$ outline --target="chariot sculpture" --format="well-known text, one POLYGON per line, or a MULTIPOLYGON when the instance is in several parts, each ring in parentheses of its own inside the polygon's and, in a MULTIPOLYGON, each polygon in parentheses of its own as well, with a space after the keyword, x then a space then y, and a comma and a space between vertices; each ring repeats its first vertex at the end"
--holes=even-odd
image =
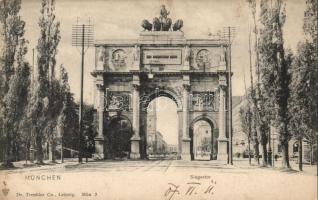
POLYGON ((172 25, 172 20, 167 16, 171 13, 170 12, 166 10, 165 5, 162 5, 161 8, 160 13, 160 17, 155 17, 151 24, 148 20, 144 19, 141 24, 144 29, 144 30, 151 31, 181 31, 181 29, 183 26, 183 20, 181 19, 176 20, 176 22, 172 25), (172 27, 171 29, 171 25, 172 27))

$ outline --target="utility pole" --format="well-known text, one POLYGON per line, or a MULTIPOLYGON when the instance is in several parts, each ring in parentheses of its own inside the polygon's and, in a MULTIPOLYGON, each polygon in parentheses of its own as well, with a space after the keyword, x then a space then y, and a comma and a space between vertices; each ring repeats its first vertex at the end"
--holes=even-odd
POLYGON ((94 31, 94 27, 89 21, 89 24, 83 24, 81 25, 77 24, 72 26, 72 45, 78 47, 80 47, 81 51, 81 68, 80 93, 79 114, 79 157, 78 162, 82 164, 83 152, 83 144, 84 140, 83 139, 83 92, 84 72, 84 61, 85 53, 88 48, 93 45, 94 31))
POLYGON ((269 140, 268 145, 268 157, 267 155, 268 163, 271 167, 272 165, 272 154, 271 139, 271 124, 269 125, 268 138, 268 142, 269 140))
MULTIPOLYGON (((29 158, 31 163, 35 162, 34 161, 35 155, 35 143, 34 139, 35 135, 34 137, 33 123, 31 123, 31 129, 30 138, 29 142, 30 141, 29 158)), ((33 90, 35 82, 34 77, 35 77, 34 72, 35 74, 35 67, 34 56, 35 58, 34 47, 32 50, 32 71, 31 88, 31 92, 33 95, 33 90)))
MULTIPOLYGON (((245 96, 245 100, 249 103, 247 104, 248 108, 247 112, 245 116, 245 122, 248 123, 248 153, 249 161, 249 165, 251 165, 251 151, 250 147, 251 133, 251 115, 250 106, 250 102, 248 98, 248 95, 246 87, 245 74, 245 69, 244 72, 244 77, 243 75, 244 80, 245 96)), ((251 53, 250 55, 250 66, 251 64, 251 53)), ((248 46, 250 47, 250 45, 248 46)), ((250 48, 248 49, 250 50, 250 48)))
POLYGON ((231 59, 231 49, 232 41, 234 37, 236 28, 234 27, 230 27, 230 26, 224 28, 223 33, 224 37, 227 37, 228 43, 228 86, 229 84, 228 91, 228 103, 229 123, 229 145, 228 152, 229 150, 228 156, 229 154, 228 163, 228 164, 233 165, 233 151, 232 146, 233 146, 232 142, 233 134, 232 136, 233 131, 232 122, 232 78, 231 59))

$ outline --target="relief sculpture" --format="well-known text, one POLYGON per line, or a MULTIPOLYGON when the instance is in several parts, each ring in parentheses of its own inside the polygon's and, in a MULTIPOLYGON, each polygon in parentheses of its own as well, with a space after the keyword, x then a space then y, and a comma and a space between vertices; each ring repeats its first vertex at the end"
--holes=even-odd
POLYGON ((111 110, 115 110, 128 111, 130 107, 130 95, 128 94, 123 94, 110 92, 108 97, 109 101, 108 109, 111 110))
POLYGON ((215 111, 216 110, 215 105, 215 94, 212 92, 194 92, 192 95, 192 105, 194 110, 205 110, 203 109, 215 111))
POLYGON ((127 56, 124 50, 120 49, 116 49, 118 50, 113 51, 112 56, 112 64, 114 68, 113 70, 115 71, 119 71, 123 69, 124 68, 126 68, 126 60, 127 56))

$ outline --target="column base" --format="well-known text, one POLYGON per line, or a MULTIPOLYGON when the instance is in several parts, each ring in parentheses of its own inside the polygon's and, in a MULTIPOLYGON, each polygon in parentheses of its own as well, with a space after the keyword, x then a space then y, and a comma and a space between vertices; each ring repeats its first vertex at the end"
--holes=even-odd
POLYGON ((225 161, 227 163, 228 158, 227 147, 227 143, 228 143, 227 139, 218 139, 218 149, 217 160, 220 161, 225 161))
POLYGON ((138 137, 134 137, 132 138, 131 139, 131 148, 130 159, 139 159, 141 158, 140 151, 140 138, 138 137))
POLYGON ((93 159, 96 160, 104 160, 104 154, 102 153, 98 154, 94 153, 93 155, 93 159))
POLYGON ((93 159, 96 160, 103 160, 105 158, 104 151, 104 142, 105 142, 103 137, 97 137, 94 139, 95 143, 95 153, 93 155, 93 159))
POLYGON ((190 149, 190 145, 191 139, 189 138, 183 138, 182 141, 182 147, 181 160, 186 160, 190 161, 191 159, 190 149))

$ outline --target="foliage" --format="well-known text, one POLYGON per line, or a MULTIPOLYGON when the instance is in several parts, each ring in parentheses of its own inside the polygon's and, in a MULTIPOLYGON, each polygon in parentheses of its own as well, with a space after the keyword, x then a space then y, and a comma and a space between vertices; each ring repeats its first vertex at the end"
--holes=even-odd
POLYGON ((288 142, 290 139, 290 135, 288 129, 289 118, 287 105, 290 94, 289 86, 290 80, 290 74, 287 72, 290 67, 292 59, 291 54, 286 53, 284 48, 283 33, 282 28, 284 24, 286 15, 282 0, 276 0, 270 7, 268 0, 261 0, 261 6, 260 21, 262 26, 260 29, 260 35, 258 48, 260 56, 260 65, 261 81, 264 93, 263 93, 266 97, 271 109, 270 112, 273 113, 273 125, 277 128, 280 142, 282 146, 283 160, 283 167, 289 167, 288 152, 288 142))
POLYGON ((251 133, 250 126, 252 123, 252 119, 251 106, 248 101, 246 104, 245 104, 241 107, 239 112, 240 120, 241 127, 243 132, 247 135, 248 139, 252 138, 251 137, 251 133))
POLYGON ((1 131, 0 133, 2 142, 5 144, 4 149, 5 154, 4 161, 4 165, 8 167, 12 166, 13 157, 11 153, 18 148, 15 148, 18 135, 20 128, 20 124, 23 118, 25 109, 29 83, 29 65, 25 62, 24 57, 27 51, 26 44, 27 43, 23 37, 25 23, 19 15, 19 13, 21 6, 21 0, 14 0, 10 1, 4 0, 0 2, 0 27, 1 32, 0 49, 0 95, 0 121, 1 131))
POLYGON ((318 1, 308 0, 306 1, 307 7, 304 14, 304 24, 303 29, 306 36, 306 40, 298 44, 297 55, 291 69, 292 75, 292 79, 290 87, 291 91, 291 99, 289 102, 289 108, 291 115, 291 122, 289 128, 295 138, 299 139, 304 138, 311 146, 317 143, 318 121, 317 123, 318 115, 318 108, 317 104, 318 94, 318 84, 317 80, 318 74, 318 48, 317 39, 318 21, 317 17, 318 13, 318 1))
POLYGON ((0 89, 0 99, 4 98, 3 97, 9 89, 9 85, 8 85, 10 77, 14 71, 14 60, 17 48, 19 44, 20 39, 23 38, 25 22, 20 18, 19 13, 21 6, 21 0, 3 0, 0 4, 0 20, 1 40, 0 45, 1 43, 0 56, 0 68, 3 73, 1 75, 3 80, 0 83, 2 83, 0 89))
MULTIPOLYGON (((304 14, 304 22, 303 29, 306 36, 310 43, 314 44, 317 44, 318 42, 318 34, 317 36, 318 28, 318 2, 315 0, 306 0, 306 8, 304 14)), ((316 45, 316 49, 317 49, 317 45, 316 45)))
POLYGON ((43 163, 42 146, 43 140, 45 137, 51 141, 55 138, 56 131, 54 129, 57 123, 57 116, 60 112, 61 104, 59 92, 59 86, 58 82, 55 78, 55 70, 57 49, 60 39, 59 22, 56 22, 54 13, 55 7, 55 0, 42 0, 41 15, 40 19, 39 19, 40 35, 37 46, 38 55, 37 60, 37 69, 38 75, 36 83, 36 88, 32 95, 30 104, 29 115, 34 131, 36 140, 37 152, 37 159, 38 163, 43 163))
POLYGON ((63 105, 60 112, 58 117, 57 124, 59 131, 59 137, 63 137, 63 145, 72 149, 77 149, 77 143, 78 131, 77 133, 78 127, 78 116, 76 112, 76 105, 74 102, 73 94, 70 92, 70 88, 68 82, 68 75, 63 65, 61 65, 60 68, 59 85, 60 83, 60 93, 62 100, 63 98, 62 103, 63 105))

